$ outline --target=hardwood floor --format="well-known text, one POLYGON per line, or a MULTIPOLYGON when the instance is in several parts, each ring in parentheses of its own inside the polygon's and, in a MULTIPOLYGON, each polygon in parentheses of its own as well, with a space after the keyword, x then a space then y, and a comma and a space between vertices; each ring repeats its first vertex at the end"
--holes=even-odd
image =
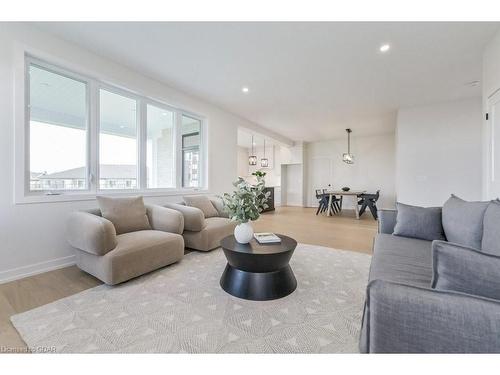
MULTIPOLYGON (((356 220, 353 212, 346 211, 340 216, 327 217, 323 215, 316 216, 314 208, 290 207, 279 207, 276 211, 263 214, 253 225, 256 232, 275 232, 291 236, 299 242, 367 253, 371 253, 373 238, 376 232, 377 223, 367 212, 360 220, 356 220)), ((81 271, 75 266, 61 269, 29 277, 0 285, 0 353, 7 348, 18 348, 22 350, 26 345, 10 322, 10 316, 43 305, 101 284, 99 280, 81 271)))
POLYGON ((340 249, 362 252, 371 254, 372 245, 374 236, 377 230, 377 223, 369 213, 365 213, 359 220, 355 219, 354 211, 344 210, 342 215, 328 217, 324 215, 315 215, 316 209, 312 208, 294 207, 279 207, 274 211, 263 214, 253 225, 255 232, 275 232, 287 235, 297 240, 297 242, 318 245, 340 249))

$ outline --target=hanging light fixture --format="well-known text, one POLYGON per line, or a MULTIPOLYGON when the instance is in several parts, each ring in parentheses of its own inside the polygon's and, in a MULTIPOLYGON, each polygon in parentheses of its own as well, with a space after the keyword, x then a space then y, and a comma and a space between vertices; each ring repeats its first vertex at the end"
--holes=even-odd
POLYGON ((265 137, 264 139, 264 156, 265 157, 261 158, 261 166, 265 168, 267 168, 269 165, 268 159, 266 158, 266 154, 265 137))
POLYGON ((354 156, 350 151, 350 134, 352 131, 350 128, 346 129, 346 130, 348 137, 348 152, 343 154, 343 161, 348 164, 353 164, 354 162, 354 156))
POLYGON ((249 165, 251 166, 255 166, 257 163, 257 156, 255 156, 254 149, 254 138, 252 134, 252 139, 251 156, 250 154, 248 161, 249 159, 249 165))

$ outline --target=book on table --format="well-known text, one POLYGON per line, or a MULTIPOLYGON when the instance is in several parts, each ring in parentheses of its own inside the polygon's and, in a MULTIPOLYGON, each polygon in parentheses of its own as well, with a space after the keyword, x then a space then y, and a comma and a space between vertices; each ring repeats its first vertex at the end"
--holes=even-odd
POLYGON ((254 237, 258 242, 262 244, 267 243, 280 243, 281 241, 280 237, 277 236, 273 233, 254 233, 254 237))

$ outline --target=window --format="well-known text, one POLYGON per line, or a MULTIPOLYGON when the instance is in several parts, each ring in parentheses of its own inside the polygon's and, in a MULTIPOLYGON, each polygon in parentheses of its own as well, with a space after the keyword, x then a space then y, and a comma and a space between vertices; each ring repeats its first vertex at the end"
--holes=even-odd
MULTIPOLYGON (((27 56, 26 61, 26 106, 27 160, 19 161, 19 165, 29 165, 28 171, 16 180, 24 183, 24 196, 78 194, 92 195, 103 191, 108 194, 114 191, 136 191, 147 195, 148 191, 160 192, 164 189, 196 189, 205 187, 204 178, 204 121, 199 117, 162 103, 66 70, 27 56)), ((19 201, 38 201, 34 198, 19 201)), ((23 193, 16 188, 16 196, 23 193)), ((49 200, 59 200, 54 196, 49 200)))
POLYGON ((201 127, 201 121, 197 119, 184 115, 182 115, 182 164, 183 168, 182 181, 182 187, 200 187, 200 161, 201 127))
POLYGON ((87 188, 87 99, 87 84, 83 82, 49 70, 31 63, 29 70, 29 177, 28 191, 78 190, 82 190, 87 188))
POLYGON ((146 159, 147 179, 147 188, 171 188, 175 187, 175 167, 174 148, 175 140, 174 125, 175 117, 174 112, 148 104, 147 107, 147 155, 146 159))
POLYGON ((99 94, 100 99, 99 148, 99 159, 100 163, 99 170, 99 189, 136 189, 138 172, 137 169, 137 101, 121 95, 102 89, 99 94))

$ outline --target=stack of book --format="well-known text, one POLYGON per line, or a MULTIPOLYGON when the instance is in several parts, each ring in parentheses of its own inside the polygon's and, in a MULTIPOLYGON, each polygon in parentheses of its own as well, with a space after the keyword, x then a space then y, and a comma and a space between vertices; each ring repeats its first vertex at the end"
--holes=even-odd
POLYGON ((279 243, 281 242, 281 239, 273 233, 254 233, 254 237, 260 244, 279 243))

